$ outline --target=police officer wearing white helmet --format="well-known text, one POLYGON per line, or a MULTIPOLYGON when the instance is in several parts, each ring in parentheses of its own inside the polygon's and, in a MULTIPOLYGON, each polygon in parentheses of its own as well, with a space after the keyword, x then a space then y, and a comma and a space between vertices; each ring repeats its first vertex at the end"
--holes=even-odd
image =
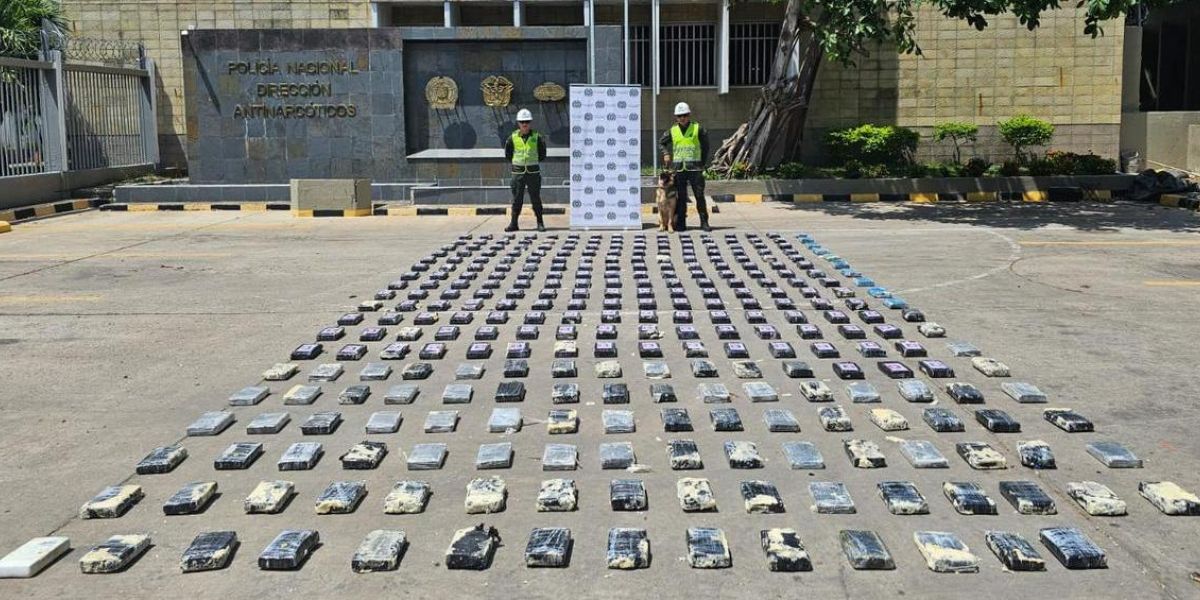
POLYGON ((686 231, 688 188, 689 184, 696 198, 696 207, 699 215, 701 228, 705 231, 710 231, 706 201, 704 194, 705 183, 703 169, 709 158, 709 144, 707 130, 702 128, 699 123, 690 120, 690 106, 685 102, 679 102, 674 109, 675 123, 662 136, 659 141, 663 154, 664 163, 671 165, 675 172, 674 179, 678 197, 676 205, 675 226, 676 231, 686 231))
POLYGON ((536 218, 538 231, 545 231, 543 220, 543 209, 540 197, 541 180, 540 162, 546 158, 547 151, 544 139, 531 127, 532 115, 528 109, 520 109, 517 114, 517 128, 505 142, 504 146, 505 158, 511 162, 512 181, 511 186, 512 193, 511 220, 505 231, 510 232, 518 230, 518 217, 523 205, 525 191, 528 190, 533 211, 536 218))

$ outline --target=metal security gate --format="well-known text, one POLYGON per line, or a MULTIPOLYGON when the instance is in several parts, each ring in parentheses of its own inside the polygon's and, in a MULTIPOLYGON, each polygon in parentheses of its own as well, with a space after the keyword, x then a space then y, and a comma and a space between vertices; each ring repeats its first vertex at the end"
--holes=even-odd
POLYGON ((0 177, 45 173, 44 148, 44 121, 42 113, 41 84, 42 70, 47 63, 16 59, 5 59, 0 56, 0 177))
POLYGON ((136 70, 99 67, 86 67, 67 64, 65 69, 67 161, 70 170, 129 166, 156 162, 154 157, 148 156, 148 149, 142 138, 143 129, 142 108, 142 76, 136 70))
POLYGON ((156 125, 153 65, 140 44, 70 37, 56 30, 48 29, 42 32, 42 49, 37 58, 0 56, 0 186, 8 178, 19 178, 65 172, 155 165, 159 159, 156 125))

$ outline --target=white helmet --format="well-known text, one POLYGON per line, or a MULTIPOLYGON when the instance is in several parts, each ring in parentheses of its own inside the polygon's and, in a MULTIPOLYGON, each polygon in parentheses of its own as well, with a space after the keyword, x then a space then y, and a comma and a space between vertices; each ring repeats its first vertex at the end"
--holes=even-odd
POLYGON ((519 122, 526 121, 532 121, 532 113, 527 109, 520 109, 517 114, 516 120, 519 122))
POLYGON ((674 112, 675 116, 687 115, 691 113, 689 105, 685 102, 681 102, 675 105, 674 112))

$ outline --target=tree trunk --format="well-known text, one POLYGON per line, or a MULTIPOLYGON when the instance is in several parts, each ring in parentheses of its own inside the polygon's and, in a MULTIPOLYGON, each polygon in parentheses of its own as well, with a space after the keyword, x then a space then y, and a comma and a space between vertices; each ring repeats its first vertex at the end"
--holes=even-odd
POLYGON ((800 0, 789 0, 774 58, 770 76, 753 105, 748 120, 740 126, 730 138, 726 139, 714 155, 711 169, 728 177, 733 171, 746 169, 753 173, 760 172, 781 162, 798 160, 804 127, 816 77, 823 57, 823 52, 815 36, 807 30, 805 16, 800 14, 800 0), (798 67, 793 71, 791 64, 794 51, 798 56, 798 67))

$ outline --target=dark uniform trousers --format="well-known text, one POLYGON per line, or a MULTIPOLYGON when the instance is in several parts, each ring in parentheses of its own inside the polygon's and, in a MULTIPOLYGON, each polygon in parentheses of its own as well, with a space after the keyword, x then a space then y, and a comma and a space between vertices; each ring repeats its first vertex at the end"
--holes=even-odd
POLYGON ((702 225, 708 223, 708 214, 706 200, 704 195, 705 183, 703 173, 700 169, 684 170, 681 165, 676 165, 675 182, 677 193, 677 199, 675 221, 675 229, 686 229, 686 224, 688 197, 688 187, 690 187, 695 196, 696 207, 702 225))
POLYGON ((536 171, 530 172, 523 172, 513 171, 512 176, 511 188, 512 194, 512 214, 511 219, 515 223, 523 207, 525 191, 528 191, 532 208, 539 224, 542 220, 543 209, 540 196, 542 178, 540 172, 536 171))

